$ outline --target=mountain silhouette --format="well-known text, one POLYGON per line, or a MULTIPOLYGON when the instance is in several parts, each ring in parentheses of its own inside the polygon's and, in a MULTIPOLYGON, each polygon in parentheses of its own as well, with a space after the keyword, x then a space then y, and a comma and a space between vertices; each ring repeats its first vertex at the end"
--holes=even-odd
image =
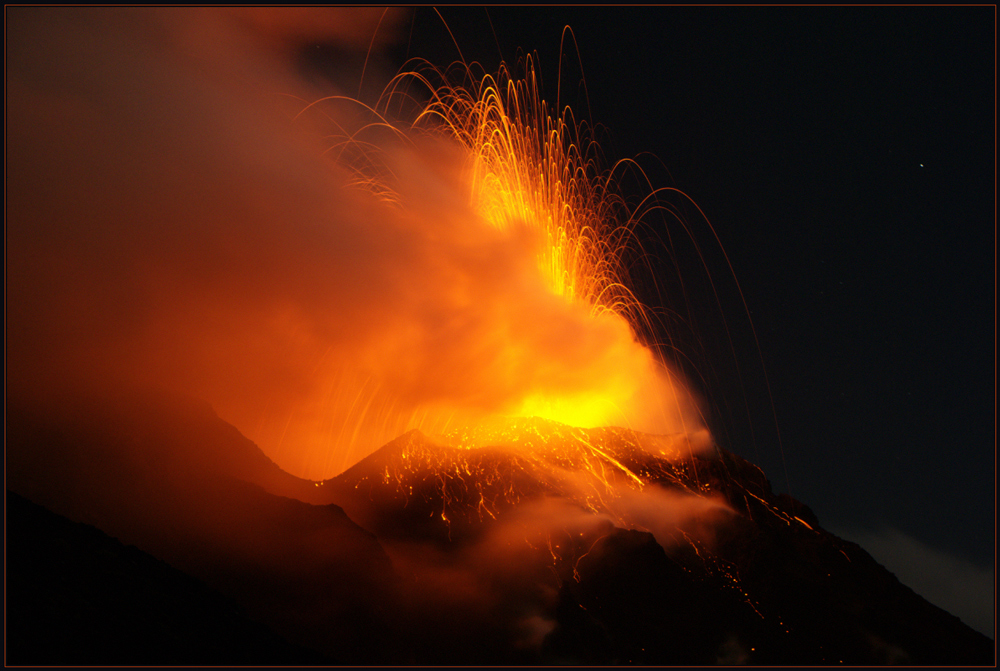
POLYGON ((430 437, 415 431, 399 437, 336 478, 317 484, 288 475, 203 403, 161 394, 134 393, 54 401, 48 407, 7 398, 7 634, 18 641, 7 662, 98 664, 312 663, 317 660, 354 664, 993 664, 995 643, 908 589, 857 545, 826 532, 806 505, 774 491, 761 469, 717 446, 700 450, 683 436, 652 436, 622 429, 578 429, 538 419, 503 420, 460 434, 430 437))
POLYGON ((7 663, 14 665, 70 665, 84 663, 105 665, 175 664, 329 664, 332 660, 309 649, 293 645, 247 615, 244 608, 205 584, 132 546, 126 546, 92 526, 70 521, 9 491, 6 496, 7 580, 7 663))
MULTIPOLYGON (((287 493, 297 482, 305 492, 314 485, 282 473, 251 443, 202 404, 160 395, 128 395, 113 398, 88 399, 62 405, 56 419, 8 399, 7 489, 74 521, 88 524, 193 576, 243 607, 249 617, 264 624, 293 644, 322 652, 325 657, 344 664, 366 659, 371 650, 383 646, 388 633, 381 610, 394 579, 390 561, 374 537, 351 521, 337 505, 313 505, 268 491, 287 493)), ((103 663, 101 657, 78 663, 103 663)), ((8 614, 18 607, 8 601, 8 614)), ((153 652, 151 661, 164 661, 153 652)))

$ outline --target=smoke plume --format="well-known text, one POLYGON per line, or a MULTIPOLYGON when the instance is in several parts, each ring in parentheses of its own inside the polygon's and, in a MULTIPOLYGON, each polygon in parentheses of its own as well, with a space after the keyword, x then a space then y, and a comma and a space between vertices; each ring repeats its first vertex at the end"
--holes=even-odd
POLYGON ((699 428, 697 409, 682 384, 637 343, 626 321, 610 313, 599 317, 550 293, 535 263, 539 241, 527 228, 501 232, 487 225, 470 207, 462 150, 446 142, 413 136, 376 148, 392 178, 393 200, 360 185, 354 168, 339 160, 331 139, 359 126, 353 112, 329 113, 324 124, 298 112, 324 95, 353 93, 313 87, 297 74, 302 46, 321 41, 358 55, 393 41, 402 16, 398 11, 61 8, 11 8, 7 31, 7 321, 9 393, 44 404, 63 391, 93 395, 105 388, 161 386, 205 399, 291 473, 317 479, 335 474, 414 425, 432 431, 495 413, 517 413, 530 408, 597 407, 593 422, 625 424, 659 434, 699 428))

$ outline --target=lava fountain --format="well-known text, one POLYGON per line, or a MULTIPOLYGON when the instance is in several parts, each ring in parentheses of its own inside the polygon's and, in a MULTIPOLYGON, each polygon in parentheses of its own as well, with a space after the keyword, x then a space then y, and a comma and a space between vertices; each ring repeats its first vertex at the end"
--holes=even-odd
POLYGON ((574 120, 569 109, 554 117, 542 97, 531 59, 526 60, 524 79, 515 79, 503 65, 498 75, 475 76, 468 66, 451 79, 428 64, 396 76, 374 109, 338 96, 308 104, 298 115, 300 123, 328 124, 337 119, 327 152, 336 165, 350 167, 352 188, 379 201, 379 206, 413 220, 412 254, 428 259, 435 295, 419 295, 407 286, 407 309, 417 308, 419 325, 379 330, 353 360, 324 363, 317 376, 329 392, 316 396, 308 412, 301 407, 264 417, 253 437, 290 471, 316 480, 336 473, 411 428, 441 436, 497 416, 541 418, 576 427, 622 426, 651 433, 685 436, 699 449, 710 441, 696 401, 678 373, 643 343, 654 331, 648 312, 630 291, 625 259, 643 254, 634 232, 636 218, 616 188, 614 171, 601 169, 599 147, 574 120), (284 448, 311 444, 302 466, 289 468, 284 448), (413 122, 389 122, 409 108, 413 122), (418 105, 413 88, 427 91, 418 105), (353 106, 354 127, 344 126, 353 106))

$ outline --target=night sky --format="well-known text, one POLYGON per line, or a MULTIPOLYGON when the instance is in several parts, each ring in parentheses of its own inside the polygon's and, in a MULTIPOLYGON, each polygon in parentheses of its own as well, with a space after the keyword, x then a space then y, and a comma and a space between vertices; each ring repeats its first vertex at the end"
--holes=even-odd
MULTIPOLYGON (((582 96, 575 47, 567 41, 560 95, 585 120, 587 101, 608 161, 652 153, 654 187, 678 187, 698 204, 717 234, 741 288, 759 341, 759 353, 725 257, 697 209, 684 212, 719 292, 718 303, 697 263, 680 261, 688 298, 688 346, 723 446, 763 466, 777 491, 787 491, 810 506, 827 528, 858 540, 900 576, 919 591, 980 594, 979 611, 991 635, 995 545, 995 104, 995 7, 972 8, 872 8, 748 9, 718 8, 488 9, 441 10, 465 58, 494 71, 501 55, 511 64, 524 52, 538 53, 546 100, 555 100, 562 26, 573 28, 588 96, 582 96), (729 340, 720 331, 719 313, 730 327, 729 340), (966 574, 945 585, 943 573, 966 574)), ((394 58, 422 57, 442 67, 460 56, 435 10, 421 8, 404 24, 394 58)), ((675 254, 691 253, 692 246, 675 240, 675 254)), ((668 294, 676 272, 658 279, 668 294)))

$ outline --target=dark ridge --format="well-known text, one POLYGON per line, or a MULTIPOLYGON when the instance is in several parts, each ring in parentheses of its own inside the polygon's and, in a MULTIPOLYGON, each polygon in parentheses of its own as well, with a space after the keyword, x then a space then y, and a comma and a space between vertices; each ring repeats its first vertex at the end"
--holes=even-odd
MULTIPOLYGON (((257 484, 273 494, 315 503, 317 491, 315 483, 294 476, 282 470, 255 444, 218 416, 209 404, 201 400, 153 389, 101 390, 55 396, 42 404, 15 396, 6 398, 8 439, 17 443, 55 444, 82 437, 93 439, 95 444, 85 446, 91 460, 96 456, 104 463, 129 460, 129 467, 160 470, 162 475, 214 473, 257 484)), ((15 450, 8 455, 17 471, 42 472, 48 465, 41 460, 51 457, 50 450, 41 450, 41 454, 15 450)), ((78 458, 79 449, 59 457, 78 458)), ((62 452, 71 452, 67 447, 59 447, 62 452)))
POLYGON ((6 663, 12 665, 224 665, 331 664, 333 660, 314 651, 290 643, 264 625, 250 618, 243 607, 192 577, 131 545, 125 545, 92 526, 70 521, 8 490, 6 497, 6 565, 8 578, 6 596, 6 663))
MULTIPOLYGON (((20 406, 7 400, 7 488, 75 522, 87 523, 193 576, 245 608, 250 617, 265 624, 292 643, 347 663, 363 663, 385 646, 388 635, 384 614, 395 577, 389 559, 373 535, 354 524, 339 506, 315 505, 265 491, 267 486, 281 483, 258 448, 208 410, 185 402, 165 402, 154 395, 125 399, 110 407, 79 399, 48 409, 20 406)), ((17 582, 19 573, 11 568, 7 575, 10 585, 17 582)), ((390 661, 381 651, 379 660, 390 661)))

